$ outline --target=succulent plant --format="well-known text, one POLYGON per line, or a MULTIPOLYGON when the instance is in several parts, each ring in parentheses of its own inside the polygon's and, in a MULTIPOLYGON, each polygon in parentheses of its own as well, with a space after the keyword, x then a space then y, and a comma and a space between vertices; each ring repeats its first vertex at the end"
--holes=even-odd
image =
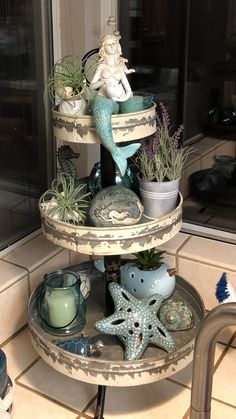
POLYGON ((76 224, 84 224, 86 219, 86 209, 89 205, 89 195, 91 194, 86 192, 87 184, 80 184, 77 186, 75 186, 75 180, 71 177, 66 177, 62 174, 58 179, 54 179, 52 183, 50 188, 41 196, 40 201, 40 205, 43 210, 49 215, 56 219, 66 222, 76 224))
POLYGON ((155 249, 157 248, 151 248, 153 249, 146 250, 136 253, 133 255, 137 258, 133 261, 137 267, 141 270, 148 271, 156 270, 160 267, 162 263, 163 255, 166 251, 159 251, 155 249))

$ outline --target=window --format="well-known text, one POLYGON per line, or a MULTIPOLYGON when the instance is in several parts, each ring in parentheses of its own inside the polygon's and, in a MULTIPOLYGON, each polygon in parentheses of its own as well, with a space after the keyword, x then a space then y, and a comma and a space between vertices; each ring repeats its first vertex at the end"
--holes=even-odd
POLYGON ((51 45, 52 45, 50 24, 51 2, 46 0, 0 0, 0 84, 1 88, 0 103, 0 192, 1 196, 0 205, 0 250, 12 244, 40 227, 40 219, 37 207, 38 198, 45 189, 52 176, 52 145, 49 116, 50 114, 43 102, 44 82, 52 63, 51 45))
POLYGON ((121 41, 124 58, 128 59, 129 68, 135 68, 135 73, 129 79, 134 91, 149 91, 153 93, 155 101, 162 101, 168 108, 174 128, 184 122, 184 144, 194 144, 195 151, 190 157, 181 180, 182 184, 181 190, 184 198, 183 222, 185 226, 193 225, 195 232, 203 231, 202 235, 209 235, 221 239, 226 232, 226 240, 236 241, 236 162, 235 158, 236 142, 236 0, 118 0, 119 28, 122 36, 121 41))

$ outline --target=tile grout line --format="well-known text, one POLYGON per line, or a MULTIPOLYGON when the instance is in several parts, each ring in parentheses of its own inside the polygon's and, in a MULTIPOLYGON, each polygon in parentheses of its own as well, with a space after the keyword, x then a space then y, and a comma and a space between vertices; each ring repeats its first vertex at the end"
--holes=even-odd
POLYGON ((91 417, 91 419, 94 418, 86 414, 86 412, 90 406, 94 403, 97 398, 97 394, 95 394, 95 395, 87 404, 82 411, 78 416, 76 419, 85 418, 83 417, 90 419, 91 417))
MULTIPOLYGON (((214 367, 213 378, 214 380, 214 375, 221 362, 227 353, 236 335, 236 332, 234 332, 227 344, 218 342, 219 343, 223 345, 225 345, 225 350, 224 348, 223 352, 217 361, 214 367)), ((232 408, 236 409, 236 406, 229 404, 231 403, 225 402, 223 401, 214 397, 211 397, 211 401, 214 400, 221 403, 222 404, 232 408)), ((186 411, 182 419, 189 419, 189 417, 191 405, 190 406, 186 411)), ((188 386, 181 384, 183 385, 181 386, 188 388, 191 392, 191 387, 189 388, 188 386)), ((169 379, 169 380, 174 382, 177 383, 173 380, 169 379)), ((177 384, 179 384, 181 385, 180 383, 177 384)))
POLYGON ((27 329, 28 325, 28 323, 27 323, 18 330, 10 336, 10 337, 0 344, 0 347, 1 349, 17 336, 21 333, 26 329, 27 329))
POLYGON ((97 397, 97 394, 89 401, 80 413, 79 410, 74 409, 69 406, 65 405, 65 404, 60 402, 56 399, 53 398, 38 390, 36 390, 20 382, 19 379, 37 363, 42 359, 39 355, 35 360, 22 371, 14 380, 16 384, 36 394, 41 396, 41 397, 53 402, 58 405, 72 412, 72 413, 79 414, 78 418, 83 417, 83 416, 80 415, 82 414, 86 415, 84 417, 90 419, 91 417, 87 415, 85 413, 88 408, 93 404, 97 397))
POLYGON ((236 273, 236 270, 229 268, 224 265, 225 266, 218 265, 212 262, 213 263, 206 262, 196 258, 185 256, 179 256, 178 254, 178 258, 180 258, 193 262, 208 266, 209 266, 223 270, 226 270, 231 273, 236 273))
POLYGON ((236 332, 233 333, 233 334, 226 345, 225 350, 224 348, 223 352, 218 359, 215 365, 214 366, 214 370, 213 374, 215 374, 216 371, 222 361, 227 353, 231 346, 232 341, 233 342, 236 335, 236 332))
POLYGON ((59 406, 64 408, 69 411, 78 415, 79 411, 71 407, 64 404, 56 399, 53 398, 49 396, 22 383, 18 382, 16 382, 16 386, 17 385, 47 400, 54 403, 59 406))
POLYGON ((190 234, 189 237, 187 237, 181 245, 176 249, 175 254, 175 260, 177 271, 178 273, 179 267, 179 253, 186 244, 191 238, 190 234))
POLYGON ((18 380, 29 370, 37 363, 41 360, 41 357, 40 356, 36 356, 38 357, 28 365, 16 378, 15 376, 15 382, 18 383, 18 380))

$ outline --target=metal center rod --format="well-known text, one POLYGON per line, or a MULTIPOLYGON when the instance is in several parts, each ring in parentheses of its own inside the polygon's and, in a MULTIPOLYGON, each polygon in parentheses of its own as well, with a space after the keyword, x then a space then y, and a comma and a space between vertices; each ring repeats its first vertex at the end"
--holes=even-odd
POLYGON ((95 419, 104 419, 103 415, 105 402, 106 386, 100 385, 99 384, 98 389, 97 402, 95 415, 94 418, 95 419))

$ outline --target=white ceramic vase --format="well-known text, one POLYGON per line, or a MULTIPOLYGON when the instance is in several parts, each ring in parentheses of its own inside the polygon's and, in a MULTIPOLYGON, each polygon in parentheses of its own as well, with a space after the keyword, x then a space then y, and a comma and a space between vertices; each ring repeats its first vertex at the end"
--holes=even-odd
POLYGON ((127 263, 120 268, 121 272, 121 285, 134 296, 139 299, 147 297, 153 294, 159 294, 165 299, 169 298, 174 291, 176 282, 175 275, 170 275, 168 272, 169 266, 164 263, 157 269, 153 271, 148 271, 140 270, 132 261, 127 263))
POLYGON ((141 199, 142 203, 144 207, 144 216, 151 218, 159 218, 164 216, 170 213, 175 209, 178 197, 180 177, 177 180, 160 182, 144 180, 138 177, 141 199))
POLYGON ((87 108, 85 100, 81 97, 78 97, 80 98, 66 100, 62 100, 60 103, 58 108, 60 113, 64 114, 65 115, 77 116, 78 115, 85 115, 86 113, 87 108))

